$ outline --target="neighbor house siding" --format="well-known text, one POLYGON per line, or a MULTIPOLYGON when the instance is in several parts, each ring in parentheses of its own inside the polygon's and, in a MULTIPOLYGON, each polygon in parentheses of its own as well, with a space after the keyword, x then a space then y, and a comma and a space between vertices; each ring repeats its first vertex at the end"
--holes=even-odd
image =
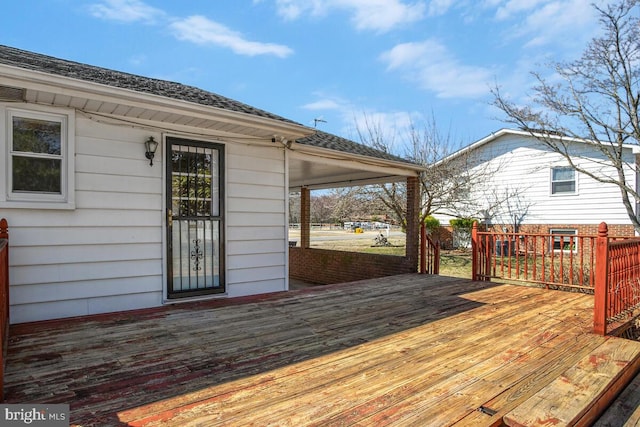
MULTIPOLYGON (((555 166, 568 166, 568 162, 560 154, 554 153, 533 138, 517 135, 508 134, 475 149, 473 157, 479 164, 476 170, 481 168, 488 172, 485 179, 475 185, 473 194, 476 200, 474 206, 477 210, 488 209, 491 204, 505 196, 506 192, 516 193, 502 202, 499 208, 490 209, 492 223, 512 225, 516 214, 520 225, 535 224, 597 224, 604 220, 610 224, 631 224, 622 202, 619 189, 614 185, 601 183, 584 174, 576 173, 576 194, 551 194, 551 168, 555 166)), ((587 144, 577 143, 572 146, 572 152, 599 162, 605 161, 603 155, 587 144)), ((577 165, 602 174, 615 174, 612 167, 604 168, 594 162, 574 157, 577 165)), ((635 182, 635 175, 630 166, 627 171, 627 180, 633 186, 635 182)), ((446 215, 437 215, 443 225, 448 225, 451 217, 446 215)), ((630 165, 634 165, 634 156, 629 148, 626 160, 630 165)))
POLYGON ((102 124, 79 115, 76 118, 76 132, 75 181, 76 205, 74 210, 4 209, 1 216, 8 218, 11 235, 11 319, 13 323, 154 306, 162 302, 162 170, 160 166, 150 167, 145 159, 142 141, 152 133, 127 127, 102 124))

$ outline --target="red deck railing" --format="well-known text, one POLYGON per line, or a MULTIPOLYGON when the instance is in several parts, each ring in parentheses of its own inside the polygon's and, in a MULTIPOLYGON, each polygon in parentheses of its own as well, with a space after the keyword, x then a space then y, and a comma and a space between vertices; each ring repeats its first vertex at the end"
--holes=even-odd
POLYGON ((608 227, 604 222, 599 225, 596 247, 596 267, 594 311, 594 333, 605 335, 618 329, 620 333, 627 326, 629 321, 633 319, 639 314, 640 302, 640 238, 631 238, 623 240, 612 241, 608 236, 608 227))
POLYGON ((595 268, 595 249, 596 236, 573 235, 546 233, 535 234, 527 233, 510 233, 480 232, 476 222, 472 230, 472 276, 474 280, 486 281, 494 279, 541 284, 548 286, 575 288, 593 291, 595 284, 593 272, 595 268))
POLYGON ((420 242, 420 273, 425 274, 439 274, 440 258, 440 247, 439 242, 433 242, 427 234, 425 225, 422 222, 420 231, 421 235, 420 242))
POLYGON ((9 331, 9 246, 8 225, 6 219, 0 219, 0 401, 3 401, 3 381, 9 331))
POLYGON ((499 279, 511 282, 527 282, 562 288, 574 288, 594 294, 594 333, 620 335, 640 313, 640 237, 609 237, 607 224, 603 222, 599 226, 597 236, 549 234, 480 232, 476 222, 472 230, 472 279, 483 281, 499 279))

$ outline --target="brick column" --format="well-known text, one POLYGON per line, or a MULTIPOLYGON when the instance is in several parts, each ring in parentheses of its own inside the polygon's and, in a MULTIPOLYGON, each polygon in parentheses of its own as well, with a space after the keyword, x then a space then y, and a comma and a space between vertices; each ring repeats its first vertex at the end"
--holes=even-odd
POLYGON ((300 218, 301 246, 301 248, 310 248, 310 190, 305 187, 301 187, 300 218))
POLYGON ((417 272, 418 267, 419 245, 419 237, 420 223, 419 219, 420 213, 420 185, 418 177, 408 177, 406 182, 407 188, 407 205, 406 210, 407 214, 406 235, 406 256, 412 266, 412 271, 417 272))

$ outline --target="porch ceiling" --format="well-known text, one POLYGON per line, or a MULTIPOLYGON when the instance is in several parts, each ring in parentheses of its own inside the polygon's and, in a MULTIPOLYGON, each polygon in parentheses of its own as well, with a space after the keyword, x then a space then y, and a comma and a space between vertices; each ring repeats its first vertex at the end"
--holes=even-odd
POLYGON ((293 191, 299 190, 302 186, 313 190, 333 188, 402 181, 407 177, 378 171, 368 171, 355 168, 349 168, 338 165, 293 158, 289 163, 289 189, 293 191))
POLYGON ((382 159, 310 146, 305 144, 295 143, 289 148, 288 162, 289 184, 290 190, 295 191, 303 187, 311 189, 322 189, 404 181, 408 176, 416 176, 424 167, 392 160, 382 159))

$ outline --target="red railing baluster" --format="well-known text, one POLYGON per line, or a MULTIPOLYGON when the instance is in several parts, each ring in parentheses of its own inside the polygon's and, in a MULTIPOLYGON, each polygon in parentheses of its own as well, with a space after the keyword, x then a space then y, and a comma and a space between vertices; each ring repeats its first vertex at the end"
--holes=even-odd
POLYGON ((423 222, 420 229, 420 273, 425 274, 439 274, 440 256, 440 246, 439 242, 433 242, 430 237, 426 233, 426 228, 423 222))
POLYGON ((7 348, 9 333, 9 243, 8 224, 6 219, 0 219, 0 402, 4 401, 3 387, 7 348))

